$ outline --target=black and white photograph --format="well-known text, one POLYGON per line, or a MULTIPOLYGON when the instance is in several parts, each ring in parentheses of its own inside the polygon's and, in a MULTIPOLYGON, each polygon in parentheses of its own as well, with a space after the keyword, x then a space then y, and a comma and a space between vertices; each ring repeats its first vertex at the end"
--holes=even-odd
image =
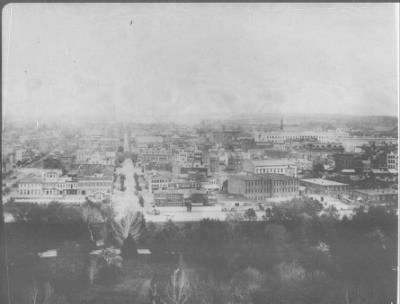
POLYGON ((0 252, 1 303, 12 304, 399 304, 398 209, 399 27, 399 3, 243 3, 78 3, 9 3, 2 8, 1 198, 0 252))

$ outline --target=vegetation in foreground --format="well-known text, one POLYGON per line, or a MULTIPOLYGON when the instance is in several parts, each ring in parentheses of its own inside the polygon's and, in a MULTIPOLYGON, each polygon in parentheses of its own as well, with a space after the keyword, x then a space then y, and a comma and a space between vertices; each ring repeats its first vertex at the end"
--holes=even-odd
MULTIPOLYGON (((18 262, 10 270, 12 303, 190 303, 235 303, 239 304, 278 303, 396 303, 397 217, 395 211, 379 207, 358 210, 352 219, 343 218, 339 220, 335 213, 319 216, 312 201, 299 201, 296 208, 283 204, 267 210, 265 220, 260 222, 252 221, 240 222, 231 217, 224 221, 204 220, 199 223, 176 225, 172 221, 160 226, 149 222, 137 237, 127 237, 122 247, 123 259, 121 267, 113 265, 91 265, 87 253, 94 248, 84 224, 78 234, 78 224, 66 232, 75 234, 63 239, 59 246, 60 256, 53 260, 41 260, 36 257, 18 262), (152 252, 151 256, 135 256, 135 248, 149 248, 152 252), (87 242, 76 241, 86 231, 87 242), (95 273, 92 283, 87 277, 90 271, 95 273)), ((44 240, 60 232, 47 230, 45 224, 42 230, 31 231, 31 235, 44 240)), ((14 246, 18 246, 18 237, 14 235, 14 246)))

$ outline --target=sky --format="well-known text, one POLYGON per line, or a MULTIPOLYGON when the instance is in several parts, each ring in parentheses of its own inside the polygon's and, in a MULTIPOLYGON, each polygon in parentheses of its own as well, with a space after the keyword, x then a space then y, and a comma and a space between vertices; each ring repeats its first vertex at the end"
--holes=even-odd
POLYGON ((85 117, 106 119, 112 121, 151 122, 191 122, 217 115, 284 113, 315 114, 398 115, 398 46, 396 26, 396 4, 364 3, 349 4, 309 3, 255 3, 117 4, 29 4, 13 3, 3 8, 2 29, 3 116, 10 117, 17 116, 31 118, 85 117))

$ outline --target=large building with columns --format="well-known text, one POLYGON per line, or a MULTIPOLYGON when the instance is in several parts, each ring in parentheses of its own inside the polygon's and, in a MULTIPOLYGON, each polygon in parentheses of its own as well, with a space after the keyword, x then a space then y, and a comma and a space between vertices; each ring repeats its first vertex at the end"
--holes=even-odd
POLYGON ((242 171, 250 173, 259 174, 281 174, 287 176, 293 177, 297 177, 297 167, 295 163, 291 161, 284 159, 269 159, 265 160, 243 160, 242 167, 242 171))

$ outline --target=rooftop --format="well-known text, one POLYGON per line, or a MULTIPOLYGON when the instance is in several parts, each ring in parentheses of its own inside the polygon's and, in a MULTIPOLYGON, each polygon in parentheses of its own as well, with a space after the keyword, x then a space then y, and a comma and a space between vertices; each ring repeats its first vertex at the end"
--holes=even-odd
POLYGON ((311 178, 309 179, 301 179, 301 181, 308 183, 309 183, 322 186, 347 186, 347 184, 342 183, 329 180, 317 178, 311 178))
POLYGON ((43 179, 39 177, 35 176, 31 175, 33 176, 28 176, 23 178, 18 182, 21 184, 30 184, 43 183, 43 179))
POLYGON ((294 162, 291 161, 287 159, 269 159, 265 160, 250 160, 254 165, 255 166, 275 166, 290 165, 294 165, 294 162))
POLYGON ((252 180, 250 181, 257 180, 291 180, 295 178, 291 177, 281 174, 270 173, 264 174, 254 174, 240 173, 238 174, 233 174, 229 176, 231 177, 244 180, 252 180))
POLYGON ((354 190, 357 192, 361 194, 372 195, 379 195, 384 194, 397 195, 398 193, 399 192, 395 189, 388 188, 384 189, 364 189, 354 190))

